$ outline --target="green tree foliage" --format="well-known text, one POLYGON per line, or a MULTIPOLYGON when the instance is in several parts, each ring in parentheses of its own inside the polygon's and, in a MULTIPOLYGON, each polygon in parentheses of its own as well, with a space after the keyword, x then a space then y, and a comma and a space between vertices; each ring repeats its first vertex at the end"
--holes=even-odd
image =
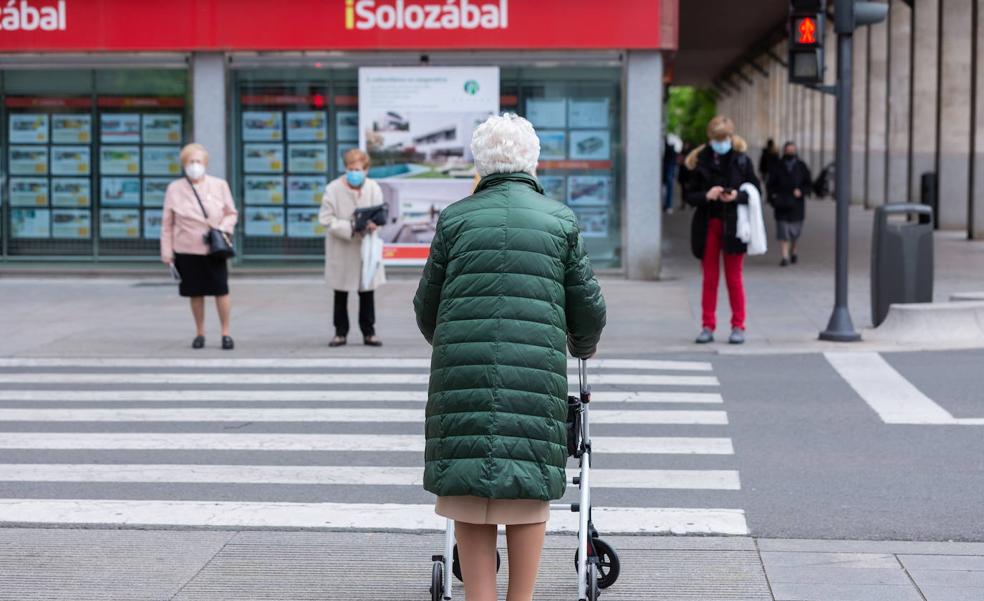
POLYGON ((716 105, 713 95, 709 90, 688 86, 674 86, 669 89, 669 96, 666 109, 667 117, 667 131, 678 135, 683 141, 695 146, 706 141, 706 125, 716 113, 716 105))

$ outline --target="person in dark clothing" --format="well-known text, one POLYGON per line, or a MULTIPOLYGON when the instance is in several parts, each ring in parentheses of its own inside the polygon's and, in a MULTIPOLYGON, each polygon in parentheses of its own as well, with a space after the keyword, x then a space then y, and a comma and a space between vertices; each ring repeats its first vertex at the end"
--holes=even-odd
POLYGON ((664 212, 672 213, 673 209, 673 189, 675 184, 678 152, 667 136, 664 146, 663 161, 663 208, 664 212))
POLYGON ((767 201, 773 206, 777 229, 777 235, 782 253, 780 265, 784 267, 797 262, 796 245, 801 234, 805 217, 805 200, 811 189, 812 177, 809 168, 797 155, 796 144, 790 141, 784 145, 782 159, 770 172, 767 182, 767 201))
POLYGON ((691 241, 693 255, 702 261, 703 277, 702 306, 702 329, 696 341, 700 344, 712 342, 716 323, 716 308, 721 258, 722 253, 726 280, 732 312, 730 344, 744 343, 745 319, 745 297, 742 274, 742 265, 748 246, 737 237, 738 205, 749 203, 748 194, 740 189, 743 184, 750 183, 758 189, 760 184, 751 161, 745 153, 747 146, 746 142, 734 133, 734 123, 728 117, 718 116, 710 121, 707 130, 709 142, 693 150, 687 157, 685 164, 689 173, 684 197, 686 202, 696 209, 692 222, 691 241))
POLYGON ((758 167, 760 177, 762 181, 767 181, 770 172, 773 166, 777 164, 779 160, 779 154, 775 143, 773 139, 769 138, 766 145, 761 154, 758 167))

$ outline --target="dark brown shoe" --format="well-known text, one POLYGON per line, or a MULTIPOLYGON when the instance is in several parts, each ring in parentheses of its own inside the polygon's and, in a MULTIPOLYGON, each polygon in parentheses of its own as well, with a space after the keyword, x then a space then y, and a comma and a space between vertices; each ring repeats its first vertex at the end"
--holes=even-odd
POLYGON ((337 347, 344 346, 347 342, 345 337, 340 336, 336 336, 331 339, 329 343, 329 347, 337 347))
POLYGON ((367 346, 377 347, 381 347, 383 344, 377 337, 373 335, 374 336, 368 336, 364 337, 364 344, 367 346))

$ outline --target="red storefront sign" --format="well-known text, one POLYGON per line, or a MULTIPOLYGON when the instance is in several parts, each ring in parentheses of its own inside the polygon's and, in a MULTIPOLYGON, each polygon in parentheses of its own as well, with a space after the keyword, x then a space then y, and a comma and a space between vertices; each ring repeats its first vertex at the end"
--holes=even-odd
POLYGON ((661 21, 667 17, 675 20, 675 0, 295 0, 280 3, 267 0, 171 0, 165 3, 139 0, 11 0, 0 3, 0 51, 161 51, 491 49, 659 49, 674 46, 676 25, 661 21))

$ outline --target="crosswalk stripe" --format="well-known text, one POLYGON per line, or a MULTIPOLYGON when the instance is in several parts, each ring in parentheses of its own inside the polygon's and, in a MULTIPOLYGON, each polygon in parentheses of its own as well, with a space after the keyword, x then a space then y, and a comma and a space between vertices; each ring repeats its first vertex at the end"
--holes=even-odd
MULTIPOLYGON (((0 421, 117 422, 350 422, 383 423, 401 422, 423 423, 425 416, 424 409, 376 409, 262 408, 233 409, 225 408, 204 408, 128 409, 0 409, 0 421)), ((701 411, 599 410, 591 412, 591 421, 596 424, 679 424, 724 425, 728 423, 726 411, 701 411)))
MULTIPOLYGON (((266 374, 246 373, 125 373, 20 373, 0 373, 0 384, 105 384, 109 383, 178 385, 187 384, 270 385, 335 384, 360 384, 364 385, 387 384, 426 385, 429 380, 429 374, 367 373, 307 374, 289 373, 270 373, 266 374)), ((718 379, 713 376, 682 376, 627 374, 599 374, 591 376, 590 383, 600 385, 643 385, 718 386, 718 379)), ((578 382, 577 376, 569 376, 569 383, 575 386, 578 382)))
MULTIPOLYGON (((0 482, 51 482, 174 483, 223 484, 362 485, 423 486, 423 469, 419 467, 234 465, 166 464, 0 464, 0 482)), ((686 470, 606 469, 592 472, 592 486, 600 488, 737 490, 740 486, 738 472, 731 470, 686 470)))
MULTIPOLYGON (((47 450, 242 450, 265 451, 316 451, 423 452, 425 444, 424 435, 318 434, 179 433, 104 433, 52 432, 46 433, 24 432, 0 432, 0 449, 47 450)), ((732 455, 734 451, 730 438, 690 437, 592 437, 593 446, 597 453, 610 454, 689 454, 732 455)))
MULTIPOLYGON (((0 524, 95 524, 202 527, 311 528, 351 529, 444 530, 446 520, 434 513, 433 504, 354 504, 332 503, 242 502, 85 500, 0 499, 0 524)), ((748 531, 743 511, 735 509, 704 509, 613 507, 592 507, 594 523, 604 524, 605 534, 706 534, 747 535, 748 531)), ((577 532, 578 513, 558 510, 553 512, 546 528, 551 532, 577 532)))
MULTIPOLYGON (((0 390, 0 401, 57 402, 239 402, 424 402, 428 399, 426 391, 388 390, 200 390, 187 389, 167 390, 65 390, 15 389, 11 390, 0 390)), ((592 401, 603 403, 625 402, 637 403, 722 404, 724 398, 718 393, 687 392, 626 391, 597 391, 592 393, 592 401)))
MULTIPOLYGON (((366 368, 371 369, 430 369, 430 359, 424 358, 247 358, 230 359, 208 358, 197 359, 169 358, 154 359, 146 358, 0 358, 0 368, 152 368, 156 369, 177 368, 288 369, 321 368, 350 369, 366 368)), ((592 372, 599 369, 623 369, 679 371, 712 371, 710 362, 655 360, 599 359, 588 362, 592 372)), ((577 360, 568 360, 569 369, 577 369, 577 360)))

